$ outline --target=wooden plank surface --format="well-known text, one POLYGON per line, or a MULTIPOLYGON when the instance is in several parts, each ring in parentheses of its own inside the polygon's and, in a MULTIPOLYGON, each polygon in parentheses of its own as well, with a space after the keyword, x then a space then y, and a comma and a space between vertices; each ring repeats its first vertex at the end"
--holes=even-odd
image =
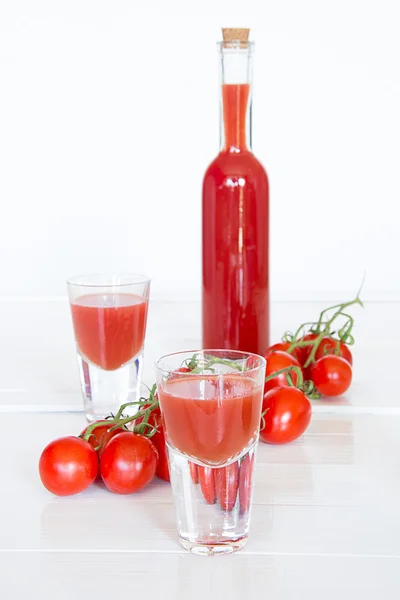
POLYGON ((351 600, 359 598, 363 600, 399 600, 399 574, 400 560, 396 558, 321 556, 243 555, 239 554, 213 559, 181 553, 174 554, 152 553, 64 553, 29 553, 7 553, 0 555, 2 596, 6 600, 20 600, 28 597, 40 600, 70 600, 92 598, 99 600, 117 599, 126 597, 171 600, 199 600, 219 598, 244 599, 250 596, 275 600, 351 600))
MULTIPOLYGON (((283 446, 260 445, 258 457, 250 542, 242 553, 342 555, 365 556, 400 556, 400 520, 397 513, 400 500, 400 437, 400 417, 356 415, 349 417, 315 415, 312 425, 303 438, 292 444, 283 446)), ((2 506, 5 514, 16 516, 4 520, 0 534, 0 550, 74 551, 181 552, 176 539, 173 507, 170 485, 157 480, 140 493, 129 496, 111 495, 100 482, 78 496, 57 498, 42 488, 37 471, 37 463, 41 451, 48 441, 61 435, 79 433, 84 423, 83 417, 75 414, 29 414, 13 415, 7 417, 18 422, 18 437, 7 426, 1 437, 0 467, 4 481, 13 481, 2 491, 2 506)))
MULTIPOLYGON (((235 556, 210 559, 188 555, 177 543, 170 485, 157 480, 139 494, 124 497, 111 494, 99 483, 77 496, 57 499, 42 487, 36 468, 41 451, 49 441, 62 435, 78 434, 85 425, 81 402, 70 319, 67 302, 3 303, 0 320, 2 333, 0 387, 0 409, 5 426, 0 437, 0 468, 2 476, 0 546, 1 599, 9 600, 25 599, 28 595, 41 600, 80 600, 89 597, 104 600, 124 594, 168 599, 216 597, 244 598, 250 594, 281 600, 305 598, 309 600, 400 598, 400 399, 395 382, 398 368, 400 323, 397 319, 399 303, 372 303, 359 312, 352 391, 337 401, 314 402, 312 425, 301 439, 284 447, 259 444, 250 540, 246 548, 235 556)), ((153 382, 152 361, 161 353, 199 346, 199 305, 154 302, 150 311, 145 367, 145 382, 153 382)), ((318 303, 286 303, 273 304, 273 340, 278 340, 283 331, 312 317, 325 306, 318 303)))

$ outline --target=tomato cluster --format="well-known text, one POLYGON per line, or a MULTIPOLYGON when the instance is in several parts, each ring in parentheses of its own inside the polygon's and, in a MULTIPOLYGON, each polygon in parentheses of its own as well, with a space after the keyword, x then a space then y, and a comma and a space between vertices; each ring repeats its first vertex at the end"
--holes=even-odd
POLYGON ((352 378, 352 354, 347 345, 341 340, 336 340, 329 336, 310 332, 297 340, 280 342, 270 347, 266 354, 266 381, 264 390, 263 415, 260 437, 265 442, 279 444, 290 442, 298 438, 306 429, 311 419, 311 404, 303 390, 298 388, 299 372, 307 380, 312 381, 313 387, 317 393, 327 396, 336 396, 342 394, 349 388, 352 378), (287 375, 292 367, 293 371, 289 380, 287 375))
MULTIPOLYGON (((299 346, 294 343, 283 342, 276 344, 269 349, 266 355, 267 363, 267 375, 290 365, 301 366, 305 379, 313 381, 317 391, 324 396, 337 396, 343 394, 350 386, 352 379, 352 367, 353 361, 352 354, 348 346, 342 341, 336 340, 331 337, 322 337, 314 333, 309 333, 296 341, 299 346), (309 342, 309 345, 301 346, 303 342, 309 342), (293 351, 289 350, 292 345, 293 351)), ((266 384, 266 390, 273 388, 273 380, 266 384)), ((281 375, 279 383, 285 385, 285 376, 281 375)))
MULTIPOLYGON (((155 430, 150 437, 129 431, 123 426, 114 427, 114 423, 100 424, 94 428, 88 439, 84 439, 89 426, 77 437, 70 436, 57 439, 50 443, 43 451, 39 463, 39 472, 43 485, 54 494, 62 496, 76 494, 86 489, 99 477, 111 492, 119 494, 128 494, 139 491, 149 484, 155 475, 169 482, 169 473, 165 441, 159 409, 157 408, 150 413, 148 421, 155 430)), ((140 424, 141 418, 134 422, 140 424)))

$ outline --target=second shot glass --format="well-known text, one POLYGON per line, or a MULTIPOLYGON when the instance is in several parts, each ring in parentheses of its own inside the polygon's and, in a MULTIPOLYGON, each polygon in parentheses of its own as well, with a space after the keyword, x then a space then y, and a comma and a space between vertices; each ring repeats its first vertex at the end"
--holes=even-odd
POLYGON ((149 277, 133 274, 94 274, 74 277, 67 281, 68 290, 77 350, 77 356, 80 375, 85 415, 88 421, 102 419, 111 413, 117 412, 121 405, 139 399, 144 346, 147 318, 150 282, 149 277))

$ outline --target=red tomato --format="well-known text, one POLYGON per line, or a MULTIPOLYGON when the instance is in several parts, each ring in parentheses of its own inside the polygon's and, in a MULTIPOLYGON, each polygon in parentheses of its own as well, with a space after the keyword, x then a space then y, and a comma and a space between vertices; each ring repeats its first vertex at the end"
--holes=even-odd
MULTIPOLYGON (((298 366, 301 370, 301 366, 298 360, 293 356, 281 351, 276 351, 267 356, 266 377, 286 367, 293 366, 298 366)), ((286 372, 265 383, 264 392, 265 392, 278 386, 287 386, 289 385, 287 381, 286 372)), ((297 374, 291 373, 294 385, 297 385, 297 374)))
POLYGON ((239 481, 239 467, 237 461, 225 467, 216 469, 215 472, 215 478, 217 497, 222 510, 231 512, 235 505, 238 491, 239 481))
POLYGON ((199 482, 199 470, 198 465, 190 461, 189 462, 189 466, 191 478, 194 484, 198 484, 199 482))
POLYGON ((182 374, 190 373, 191 371, 192 370, 187 367, 181 367, 179 368, 174 370, 171 375, 170 379, 175 379, 182 376, 182 374))
POLYGON ((331 355, 326 355, 321 358, 312 366, 311 375, 317 391, 326 396, 337 396, 343 394, 350 386, 352 379, 352 369, 349 363, 342 357, 331 355))
POLYGON ((156 472, 156 476, 161 479, 168 482, 170 481, 170 477, 167 448, 165 440, 164 431, 162 425, 160 425, 160 430, 150 438, 151 441, 157 449, 159 457, 156 472))
POLYGON ((46 446, 40 457, 39 464, 39 472, 42 483, 49 491, 57 495, 62 496, 76 494, 86 489, 96 478, 98 471, 98 460, 97 455, 92 446, 87 442, 77 437, 70 436, 57 439, 46 446))
POLYGON ((250 508, 251 500, 252 484, 252 480, 254 464, 254 452, 251 458, 249 453, 244 457, 240 466, 239 477, 239 492, 240 510, 241 514, 246 514, 250 508))
MULTIPOLYGON (((167 449, 165 441, 165 437, 161 413, 159 408, 155 408, 151 413, 147 422, 157 429, 157 432, 149 438, 158 451, 158 456, 159 458, 156 473, 157 477, 165 481, 169 482, 170 478, 167 449)), ((141 423, 143 419, 139 418, 135 422, 135 426, 141 423)), ((151 404, 146 404, 143 408, 147 408, 151 404)))
POLYGON ((340 340, 339 345, 339 354, 336 354, 337 350, 337 341, 329 337, 325 337, 321 342, 317 350, 315 358, 316 358, 316 362, 320 358, 329 354, 337 355, 343 357, 351 366, 353 363, 352 354, 350 350, 346 344, 340 340))
MULTIPOLYGON (((269 347, 265 355, 266 359, 272 352, 281 351, 288 353, 288 350, 292 344, 291 342, 279 342, 269 347)), ((301 364, 303 353, 303 349, 301 348, 295 348, 290 354, 289 352, 290 355, 295 357, 300 363, 301 364)))
POLYGON ((204 467, 198 466, 199 479, 200 485, 203 495, 205 499, 208 504, 214 504, 216 499, 216 490, 214 474, 214 469, 208 467, 204 467))
MULTIPOLYGON (((125 430, 122 426, 112 431, 109 430, 113 427, 113 422, 108 425, 100 425, 94 429, 88 441, 91 446, 95 449, 100 446, 101 447, 97 449, 99 460, 104 449, 112 437, 125 430)), ((83 432, 79 435, 84 436, 89 426, 89 425, 82 431, 83 432)), ((96 422, 103 422, 101 420, 96 422)))
POLYGON ((109 490, 115 493, 122 494, 129 494, 138 491, 146 486, 153 478, 157 469, 158 455, 157 450, 149 438, 129 432, 124 432, 113 437, 105 448, 101 456, 100 467, 102 479, 109 490))
POLYGON ((261 439, 265 442, 275 444, 281 444, 290 442, 296 439, 306 430, 311 418, 311 405, 308 399, 303 392, 294 387, 280 387, 268 391, 264 396, 262 411, 267 411, 264 416, 265 426, 260 432, 261 439))

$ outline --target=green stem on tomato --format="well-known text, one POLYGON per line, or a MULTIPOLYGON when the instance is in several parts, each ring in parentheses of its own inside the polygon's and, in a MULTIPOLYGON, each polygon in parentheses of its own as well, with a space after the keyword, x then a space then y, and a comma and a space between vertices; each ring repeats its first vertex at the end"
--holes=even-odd
POLYGON ((209 370, 213 371, 212 366, 218 364, 224 365, 230 367, 239 371, 243 371, 243 364, 214 356, 205 355, 203 360, 198 358, 198 354, 196 354, 190 359, 186 359, 183 364, 188 368, 189 368, 191 373, 198 374, 203 372, 209 370))
MULTIPOLYGON (((292 342, 296 342, 301 332, 305 328, 310 325, 313 326, 317 325, 316 324, 315 322, 305 322, 307 323, 302 323, 295 333, 292 337, 292 342)), ((311 330, 312 332, 312 327, 311 330)))
POLYGON ((110 431, 114 431, 120 427, 138 419, 141 418, 145 419, 147 416, 146 423, 152 411, 158 408, 159 404, 157 400, 151 404, 144 409, 138 411, 135 415, 118 420, 110 429, 110 431))
POLYGON ((267 408, 261 413, 261 420, 260 427, 260 431, 262 431, 265 427, 266 426, 265 415, 265 414, 271 409, 267 408))
MULTIPOLYGON (((148 424, 147 421, 152 411, 159 406, 158 400, 156 400, 145 408, 140 410, 133 415, 122 419, 118 414, 115 418, 101 421, 90 424, 82 438, 87 442, 92 435, 95 429, 101 426, 108 425, 109 427, 109 431, 114 431, 123 426, 140 418, 146 419, 144 424, 149 426, 150 428, 154 429, 152 425, 148 424)), ((126 408, 126 406, 138 404, 143 406, 149 401, 145 399, 145 401, 139 402, 141 401, 127 403, 120 408, 126 408)), ((154 432, 148 436, 149 437, 154 434, 154 432)))
POLYGON ((316 353, 320 344, 324 337, 332 335, 331 326, 338 316, 345 316, 347 320, 343 327, 338 331, 339 339, 351 345, 354 341, 351 331, 354 324, 354 318, 343 311, 350 306, 357 304, 363 306, 361 299, 359 297, 360 289, 356 297, 350 301, 329 307, 321 312, 318 322, 314 323, 311 331, 315 333, 317 337, 313 340, 302 341, 298 336, 300 332, 306 325, 310 325, 310 323, 302 324, 298 329, 292 339, 292 343, 286 352, 292 353, 294 349, 310 346, 311 350, 303 366, 306 368, 315 362, 316 353), (335 311, 330 319, 326 320, 326 314, 333 310, 335 311))
POLYGON ((316 333, 320 333, 321 329, 320 329, 323 322, 324 316, 327 312, 336 309, 338 309, 333 315, 330 320, 326 322, 324 330, 326 329, 327 325, 329 325, 341 314, 343 314, 343 311, 350 306, 358 304, 363 308, 363 304, 359 296, 359 291, 356 298, 351 301, 333 306, 323 310, 320 314, 319 320, 317 324, 316 333))
POLYGON ((116 419, 111 419, 113 420, 107 420, 95 422, 89 425, 85 432, 85 433, 82 437, 85 441, 89 441, 90 438, 93 434, 94 436, 93 432, 96 428, 101 426, 108 425, 112 426, 116 421, 116 419))
POLYGON ((303 385, 303 373, 301 368, 293 365, 294 366, 289 366, 281 369, 265 377, 265 383, 273 379, 282 374, 286 374, 287 382, 288 380, 289 385, 293 385, 293 381, 290 375, 293 371, 297 376, 297 387, 301 388, 303 385))

